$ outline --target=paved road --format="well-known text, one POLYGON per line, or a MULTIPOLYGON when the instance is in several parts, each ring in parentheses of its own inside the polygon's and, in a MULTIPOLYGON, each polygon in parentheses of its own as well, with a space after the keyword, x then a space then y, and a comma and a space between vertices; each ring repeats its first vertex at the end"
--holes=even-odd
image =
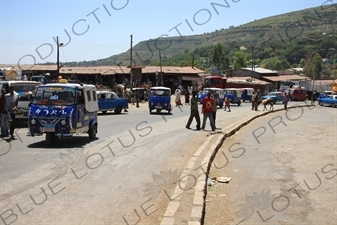
POLYGON ((287 112, 283 111, 271 114, 257 119, 242 129, 235 135, 225 140, 214 161, 210 173, 210 177, 229 177, 233 179, 227 184, 221 183, 208 187, 206 199, 205 225, 231 224, 337 224, 337 160, 336 156, 337 146, 337 112, 335 108, 318 106, 312 109, 304 108, 291 109, 287 112))
MULTIPOLYGON (((1 178, 0 213, 1 217, 0 224, 96 224, 135 224, 138 220, 140 224, 159 224, 164 214, 169 201, 167 195, 159 188, 161 180, 168 173, 179 176, 190 158, 206 138, 207 133, 184 129, 189 113, 189 107, 174 108, 172 116, 149 115, 146 104, 140 104, 140 108, 131 105, 128 113, 119 115, 109 114, 99 116, 99 131, 97 140, 90 142, 87 135, 61 140, 51 147, 47 147, 44 142, 44 137, 25 137, 26 129, 22 128, 17 131, 18 139, 9 143, 2 140, 0 144, 0 166, 1 178)), ((233 105, 231 113, 218 110, 217 122, 220 127, 229 125, 232 121, 240 119, 247 113, 252 113, 249 102, 239 107, 233 105)), ((205 129, 210 129, 208 123, 205 129)))

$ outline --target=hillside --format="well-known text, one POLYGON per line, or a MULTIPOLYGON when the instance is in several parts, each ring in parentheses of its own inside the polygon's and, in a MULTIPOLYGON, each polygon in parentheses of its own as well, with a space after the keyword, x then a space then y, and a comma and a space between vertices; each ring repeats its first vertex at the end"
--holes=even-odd
MULTIPOLYGON (((273 42, 278 44, 282 43, 283 50, 292 45, 297 44, 297 40, 310 49, 316 48, 312 46, 317 44, 316 40, 321 38, 323 33, 335 35, 337 27, 337 12, 336 14, 337 4, 332 4, 321 7, 317 7, 256 20, 240 26, 217 30, 211 33, 207 33, 200 35, 178 37, 162 38, 157 40, 153 39, 141 42, 133 47, 133 56, 134 64, 141 65, 149 65, 157 64, 159 60, 159 52, 158 48, 162 48, 161 54, 164 66, 168 64, 170 58, 182 54, 186 54, 190 52, 200 52, 200 48, 209 49, 215 44, 220 43, 227 48, 232 48, 225 53, 233 57, 233 46, 238 50, 240 46, 253 46, 263 52, 270 47, 270 43, 273 42), (300 37, 310 37, 304 40, 300 37), (306 44, 302 41, 306 40, 306 44), (158 47, 155 46, 155 41, 158 47)), ((92 61, 61 63, 68 66, 81 65, 93 66, 94 65, 129 65, 130 52, 128 51, 108 58, 92 61)), ((205 63, 207 67, 207 53, 204 60, 201 55, 196 55, 200 63, 205 63)), ((265 53, 266 57, 260 57, 262 60, 268 58, 265 53)))

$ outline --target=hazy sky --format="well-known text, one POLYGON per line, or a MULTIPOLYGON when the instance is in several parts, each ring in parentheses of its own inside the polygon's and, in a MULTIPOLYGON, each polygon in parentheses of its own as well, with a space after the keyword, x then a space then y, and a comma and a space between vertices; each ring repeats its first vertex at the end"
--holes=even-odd
POLYGON ((227 0, 228 8, 225 0, 182 0, 176 1, 156 0, 108 0, 104 1, 64 0, 0 0, 0 64, 30 64, 48 62, 56 62, 56 44, 53 38, 57 36, 65 46, 60 47, 60 61, 67 62, 72 61, 95 60, 104 58, 127 51, 130 47, 130 35, 133 34, 133 45, 145 40, 154 39, 162 35, 174 36, 183 35, 195 35, 213 31, 250 22, 254 20, 307 8, 336 3, 337 0, 258 0, 227 0))

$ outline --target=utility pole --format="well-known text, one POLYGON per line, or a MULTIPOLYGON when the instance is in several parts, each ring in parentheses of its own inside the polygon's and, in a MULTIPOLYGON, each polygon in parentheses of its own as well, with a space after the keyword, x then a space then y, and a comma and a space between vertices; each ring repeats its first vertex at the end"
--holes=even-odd
POLYGON ((160 74, 161 86, 165 86, 163 84, 163 80, 162 67, 161 52, 160 48, 159 50, 160 64, 160 74))
POLYGON ((254 74, 255 69, 254 54, 254 46, 252 46, 252 75, 253 81, 255 81, 254 74))
POLYGON ((133 67, 132 62, 132 45, 133 41, 132 38, 133 40, 133 35, 129 36, 131 37, 130 48, 130 87, 132 92, 133 88, 133 80, 132 65, 133 67))
POLYGON ((59 40, 57 35, 57 79, 59 76, 59 40))
POLYGON ((59 47, 64 45, 62 44, 64 43, 59 43, 59 40, 57 35, 57 79, 59 76, 60 64, 59 60, 60 62, 59 57, 59 47))

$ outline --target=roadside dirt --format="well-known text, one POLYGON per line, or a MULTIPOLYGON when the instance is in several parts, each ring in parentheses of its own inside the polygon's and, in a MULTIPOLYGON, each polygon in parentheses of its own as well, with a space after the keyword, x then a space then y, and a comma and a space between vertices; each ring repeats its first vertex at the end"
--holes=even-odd
POLYGON ((337 149, 337 128, 336 124, 337 113, 336 109, 327 107, 317 107, 311 110, 305 108, 303 112, 299 109, 288 110, 287 114, 283 111, 260 118, 243 128, 235 135, 226 139, 222 147, 218 152, 210 171, 209 177, 229 177, 233 179, 228 183, 213 183, 207 188, 205 219, 204 225, 241 224, 337 224, 337 165, 336 153, 337 149))

